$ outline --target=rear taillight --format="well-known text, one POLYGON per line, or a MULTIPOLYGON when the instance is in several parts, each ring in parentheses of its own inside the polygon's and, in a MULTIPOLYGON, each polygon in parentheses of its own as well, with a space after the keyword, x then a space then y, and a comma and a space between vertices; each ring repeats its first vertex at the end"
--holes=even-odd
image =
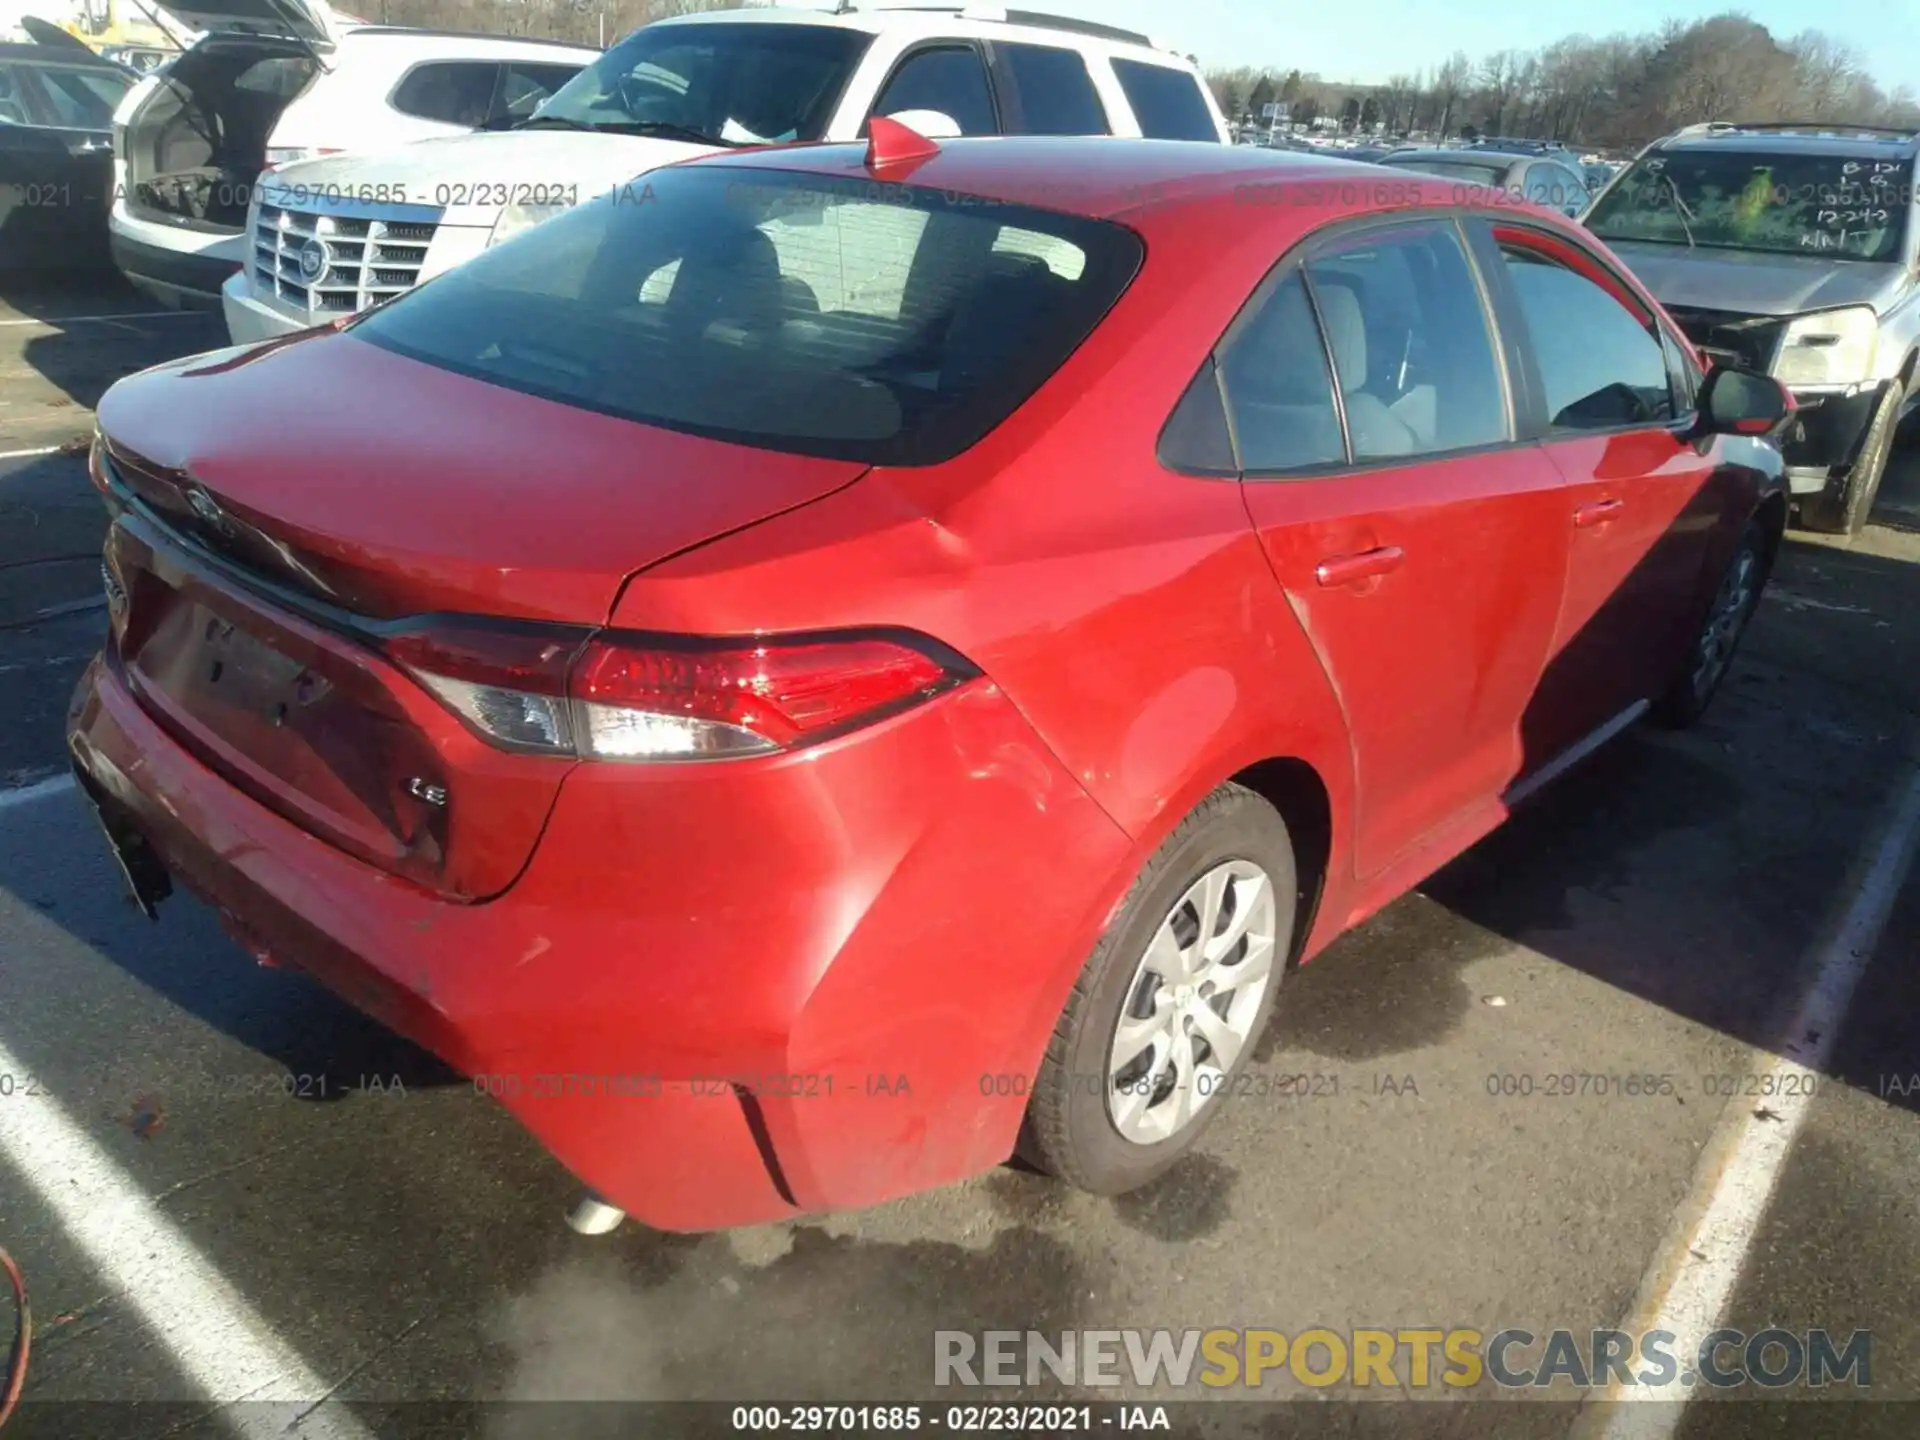
POLYGON ((910 707, 977 674, 966 662, 921 636, 894 632, 714 640, 590 631, 569 627, 437 621, 386 636, 381 648, 481 737, 508 749, 620 761, 717 759, 770 753, 836 735, 910 707))

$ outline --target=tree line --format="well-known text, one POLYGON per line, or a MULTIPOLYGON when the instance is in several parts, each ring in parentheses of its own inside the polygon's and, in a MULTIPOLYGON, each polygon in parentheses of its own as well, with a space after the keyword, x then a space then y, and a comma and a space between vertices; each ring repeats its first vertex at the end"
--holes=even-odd
POLYGON ((1212 71, 1206 77, 1229 120, 1260 116, 1266 103, 1286 102, 1294 124, 1330 118, 1343 129, 1444 137, 1486 135, 1547 139, 1582 147, 1630 150, 1688 124, 1710 121, 1815 121, 1920 127, 1920 105, 1905 87, 1888 94, 1870 78, 1860 52, 1815 29, 1784 40, 1744 16, 1727 14, 1691 23, 1670 22, 1656 32, 1605 37, 1571 36, 1532 52, 1502 51, 1476 61, 1459 51, 1428 69, 1369 86, 1328 80, 1315 74, 1248 67, 1212 71))

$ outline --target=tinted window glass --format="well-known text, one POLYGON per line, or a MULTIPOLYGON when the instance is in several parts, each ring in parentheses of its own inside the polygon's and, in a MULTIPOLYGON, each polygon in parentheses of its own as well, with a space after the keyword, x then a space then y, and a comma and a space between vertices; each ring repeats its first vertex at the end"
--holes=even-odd
POLYGON ((821 137, 848 79, 871 42, 871 36, 839 27, 777 24, 678 24, 670 21, 648 24, 601 55, 554 95, 534 124, 549 122, 614 133, 689 132, 735 142, 813 141, 821 137))
POLYGON ((1193 381, 1164 428, 1157 448, 1161 462, 1179 470, 1229 475, 1237 470, 1215 365, 1210 359, 1193 381))
POLYGON ((1325 349, 1300 274, 1296 271, 1279 284, 1234 338, 1220 359, 1221 373, 1242 468, 1250 472, 1344 464, 1345 455, 1325 349))
POLYGON ((935 110, 952 118, 964 135, 993 134, 998 130, 984 66, 977 52, 969 46, 922 50, 906 58, 889 80, 872 110, 883 117, 914 109, 935 110))
POLYGON ((131 78, 107 71, 47 65, 32 67, 27 73, 38 78, 53 123, 63 128, 108 130, 113 111, 131 85, 131 78))
POLYGON ((1005 61, 1019 94, 1023 134, 1092 135, 1110 133, 1106 116, 1082 56, 1078 52, 1046 46, 1007 44, 996 46, 996 54, 1005 61))
POLYGON ((669 167, 650 174, 645 203, 585 203, 366 314, 347 334, 479 380, 591 410, 769 448, 888 464, 925 464, 951 457, 1000 422, 1079 345, 1136 272, 1143 251, 1133 233, 1110 223, 890 184, 888 202, 875 202, 869 180, 728 166, 669 167), (1021 237, 1018 248, 996 248, 1009 229, 1021 237))
POLYGON ((493 62, 436 62, 418 65, 403 78, 393 95, 392 106, 403 114, 440 123, 477 128, 488 122, 500 66, 493 62))
POLYGON ((1335 366, 1354 456, 1361 460, 1424 454, 1498 442, 1509 436, 1501 376, 1473 273, 1453 226, 1422 225, 1365 233, 1307 264, 1335 366))
POLYGON ((1145 137, 1151 138, 1218 142, 1219 136, 1196 75, 1169 67, 1116 58, 1111 64, 1145 137))
POLYGON ((1550 423, 1557 429, 1580 430, 1663 423, 1673 416, 1665 352, 1646 322, 1595 282, 1528 249, 1503 244, 1502 252, 1542 378, 1550 423))
POLYGON ((19 79, 20 68, 8 65, 0 65, 0 124, 27 125, 34 123, 28 109, 28 104, 19 79))
POLYGON ((509 123, 530 117, 545 100, 572 79, 582 67, 562 65, 510 62, 503 66, 499 90, 495 96, 495 122, 509 123))

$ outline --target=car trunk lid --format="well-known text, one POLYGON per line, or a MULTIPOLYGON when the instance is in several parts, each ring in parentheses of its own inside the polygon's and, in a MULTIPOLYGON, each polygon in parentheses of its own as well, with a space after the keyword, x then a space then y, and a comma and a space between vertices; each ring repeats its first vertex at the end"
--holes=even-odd
POLYGON ((194 32, 253 35, 296 40, 318 51, 330 50, 337 44, 339 28, 344 19, 319 0, 163 0, 160 9, 194 32))
POLYGON ((106 443, 95 476, 122 510, 109 539, 107 580, 119 666, 144 707, 205 764, 270 808, 356 856, 454 899, 481 900, 505 889, 525 864, 571 760, 491 747, 382 651, 382 636, 446 613, 587 627, 603 624, 626 577, 655 561, 852 483, 862 464, 765 452, 572 409, 435 369, 341 335, 323 332, 177 363, 117 385, 99 406, 106 443))

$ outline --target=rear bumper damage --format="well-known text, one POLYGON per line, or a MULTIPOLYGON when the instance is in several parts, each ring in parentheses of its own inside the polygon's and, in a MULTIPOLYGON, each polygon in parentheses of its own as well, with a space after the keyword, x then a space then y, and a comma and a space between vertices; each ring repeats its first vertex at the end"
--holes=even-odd
POLYGON ((1133 866, 1132 844, 1065 772, 996 689, 979 683, 805 754, 706 766, 581 766, 569 774, 546 834, 517 885, 484 905, 445 901, 338 851, 257 803, 202 766, 147 716, 106 654, 82 678, 68 723, 72 757, 113 824, 213 907, 257 957, 307 971, 352 1004, 434 1053, 502 1102, 586 1186, 654 1228, 701 1231, 874 1203, 992 1168, 1012 1152, 1030 1079, 1072 980, 1133 866))

